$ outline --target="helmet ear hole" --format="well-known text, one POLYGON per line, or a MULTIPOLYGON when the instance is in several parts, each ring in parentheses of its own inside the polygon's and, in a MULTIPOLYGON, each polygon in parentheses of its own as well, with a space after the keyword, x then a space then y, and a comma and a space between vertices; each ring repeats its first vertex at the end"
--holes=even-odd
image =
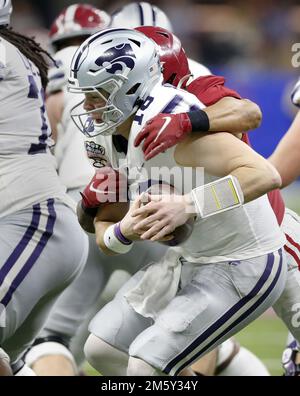
POLYGON ((134 86, 129 89, 126 93, 126 95, 131 95, 135 93, 141 84, 140 83, 136 83, 134 86))

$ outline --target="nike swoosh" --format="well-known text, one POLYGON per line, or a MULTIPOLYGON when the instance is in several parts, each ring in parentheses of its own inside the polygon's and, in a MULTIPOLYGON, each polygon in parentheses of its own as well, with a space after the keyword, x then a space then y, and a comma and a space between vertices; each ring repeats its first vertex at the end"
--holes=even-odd
POLYGON ((90 187, 90 191, 98 193, 108 194, 111 193, 116 193, 116 191, 109 191, 101 190, 95 187, 94 188, 94 183, 92 183, 90 187))
POLYGON ((164 125, 162 127, 159 131, 156 137, 153 142, 155 142, 162 133, 166 128, 170 122, 171 121, 171 117, 169 116, 164 117, 162 118, 165 119, 164 125))

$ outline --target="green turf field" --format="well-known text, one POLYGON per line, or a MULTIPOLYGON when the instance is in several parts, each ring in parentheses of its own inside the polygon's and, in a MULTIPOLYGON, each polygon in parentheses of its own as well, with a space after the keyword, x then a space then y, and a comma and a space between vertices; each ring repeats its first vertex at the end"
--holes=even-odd
MULTIPOLYGON (((287 331, 282 322, 272 315, 265 315, 251 324, 245 329, 239 333, 236 337, 241 344, 249 349, 259 357, 266 365, 272 375, 282 375, 281 362, 281 355, 284 348, 287 336, 287 331)), ((92 368, 88 366, 86 367, 88 375, 98 375, 92 368)))
POLYGON ((265 315, 254 322, 241 332, 236 337, 241 344, 249 349, 259 357, 266 365, 272 375, 282 375, 281 362, 281 355, 285 345, 287 337, 287 330, 280 320, 273 316, 265 315))

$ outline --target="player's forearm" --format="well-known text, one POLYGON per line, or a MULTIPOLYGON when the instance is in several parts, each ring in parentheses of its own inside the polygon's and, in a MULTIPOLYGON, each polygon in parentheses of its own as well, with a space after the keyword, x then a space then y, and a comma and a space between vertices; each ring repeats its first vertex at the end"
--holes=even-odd
POLYGON ((257 105, 249 100, 243 99, 242 100, 230 97, 227 97, 222 99, 215 104, 208 107, 202 110, 207 114, 209 121, 209 131, 214 132, 226 131, 230 133, 241 133, 259 127, 262 117, 262 113, 257 105))
POLYGON ((300 174, 300 155, 299 157, 300 149, 300 113, 299 111, 288 131, 282 139, 278 145, 274 152, 269 159, 271 163, 275 166, 279 173, 282 179, 282 188, 285 187, 294 181, 300 174))
POLYGON ((249 165, 245 165, 247 166, 242 166, 236 169, 229 174, 235 176, 238 180, 244 195, 244 202, 246 203, 258 198, 263 195, 275 189, 280 188, 281 184, 281 179, 279 174, 273 166, 263 166, 259 167, 257 166, 253 167, 249 165))
POLYGON ((286 149, 281 150, 279 147, 279 150, 272 154, 269 160, 276 168, 281 176, 282 182, 281 188, 286 187, 299 177, 300 171, 299 150, 297 150, 292 146, 287 155, 286 149))

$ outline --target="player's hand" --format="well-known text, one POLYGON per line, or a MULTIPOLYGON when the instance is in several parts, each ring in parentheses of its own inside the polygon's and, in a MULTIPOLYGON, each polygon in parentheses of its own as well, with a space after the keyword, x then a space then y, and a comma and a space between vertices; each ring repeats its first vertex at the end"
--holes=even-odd
MULTIPOLYGON (((139 227, 139 231, 134 230, 137 224, 145 219, 145 215, 135 215, 133 218, 132 214, 136 212, 141 206, 142 202, 142 198, 144 198, 144 194, 137 197, 131 206, 125 217, 121 220, 120 224, 120 228, 123 235, 128 239, 134 241, 139 240, 142 233, 147 231, 143 227, 139 227)), ((158 240, 162 241, 167 241, 172 239, 174 237, 169 235, 163 237, 158 240)), ((155 224, 150 222, 151 226, 155 224)), ((142 238, 145 239, 147 238, 142 238)))
POLYGON ((186 113, 174 114, 167 114, 161 113, 156 116, 147 122, 136 138, 134 143, 135 147, 139 146, 144 141, 142 148, 144 153, 145 160, 148 160, 163 152, 184 139, 186 135, 192 131, 192 126, 189 118, 186 113))
POLYGON ((151 195, 146 193, 142 199, 142 200, 147 199, 148 203, 132 212, 132 217, 139 220, 133 228, 134 231, 139 234, 142 240, 149 239, 152 241, 159 241, 168 236, 172 240, 171 233, 178 227, 187 222, 188 219, 195 216, 195 212, 193 204, 189 195, 151 195))
POLYGON ((81 193, 82 197, 82 207, 85 209, 96 208, 105 203, 120 202, 127 202, 127 182, 126 177, 121 174, 117 171, 110 167, 103 167, 95 172, 95 174, 89 184, 85 188, 83 192, 81 193))
POLYGON ((132 217, 132 213, 138 209, 140 207, 141 203, 141 195, 135 199, 127 213, 120 223, 120 228, 123 235, 128 239, 133 241, 141 239, 140 238, 140 233, 134 231, 134 228, 137 223, 143 219, 143 216, 137 216, 134 218, 132 217))
POLYGON ((98 211, 98 208, 103 207, 109 203, 116 202, 126 202, 127 198, 127 181, 126 177, 121 175, 116 171, 109 167, 105 167, 96 171, 92 179, 81 194, 82 198, 77 205, 77 215, 78 221, 84 231, 91 233, 95 233, 94 223, 94 219, 98 211))

